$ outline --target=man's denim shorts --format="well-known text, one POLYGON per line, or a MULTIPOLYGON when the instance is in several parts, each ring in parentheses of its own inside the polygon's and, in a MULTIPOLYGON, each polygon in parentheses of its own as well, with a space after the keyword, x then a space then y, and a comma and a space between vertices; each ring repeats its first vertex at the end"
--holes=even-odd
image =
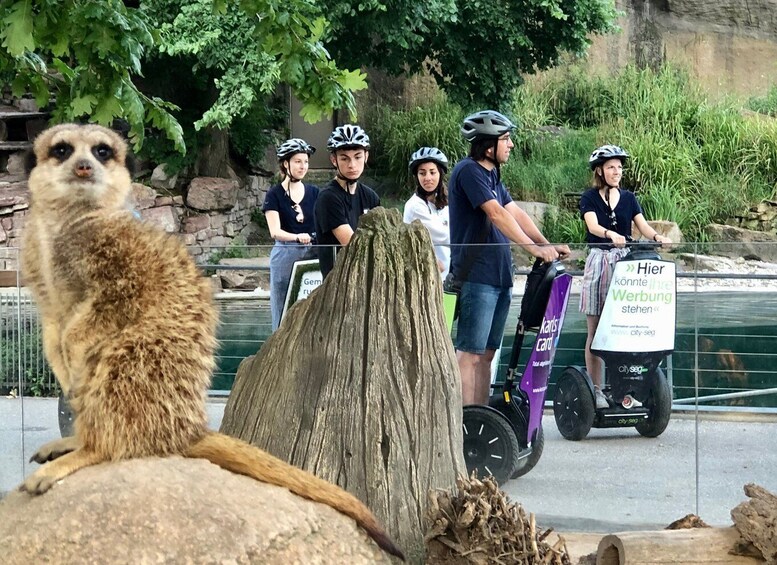
POLYGON ((459 313, 456 336, 456 350, 481 355, 487 350, 495 350, 500 349, 512 295, 512 287, 498 287, 480 283, 464 282, 462 286, 459 298, 459 313))

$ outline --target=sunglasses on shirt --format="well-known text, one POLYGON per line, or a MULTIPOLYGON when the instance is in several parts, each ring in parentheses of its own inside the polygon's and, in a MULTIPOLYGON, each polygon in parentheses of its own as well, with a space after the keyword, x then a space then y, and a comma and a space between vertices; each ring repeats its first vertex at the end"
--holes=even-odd
POLYGON ((301 224, 304 220, 304 215, 301 209, 300 205, 296 203, 292 205, 292 209, 296 212, 296 221, 301 224))

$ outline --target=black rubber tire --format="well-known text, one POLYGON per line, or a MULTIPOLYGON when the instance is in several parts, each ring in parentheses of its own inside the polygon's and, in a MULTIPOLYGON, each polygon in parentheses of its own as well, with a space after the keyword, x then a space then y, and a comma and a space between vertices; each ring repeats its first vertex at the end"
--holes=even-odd
POLYGON ((589 432, 593 424, 595 413, 594 399, 585 377, 576 370, 568 367, 562 373, 557 383, 553 404, 554 416, 559 431, 564 438, 571 441, 578 441, 584 439, 589 432))
MULTIPOLYGON (((516 470, 515 470, 510 478, 515 479, 525 475, 535 467, 542 455, 544 448, 544 432, 542 427, 540 426, 537 431, 536 438, 532 445, 532 452, 530 456, 519 460, 516 470)), ((525 430, 524 433, 522 437, 525 437, 525 430)))
POLYGON ((658 368, 650 388, 647 399, 644 404, 650 410, 648 418, 635 425, 636 430, 644 437, 657 437, 663 433, 668 425, 671 415, 672 405, 671 392, 669 384, 662 370, 658 368))
POLYGON ((477 477, 482 478, 492 474, 498 484, 502 485, 511 477, 518 463, 518 457, 520 449, 514 430, 507 418, 497 411, 486 406, 468 405, 463 408, 463 416, 464 456, 468 475, 477 470, 477 477))
POLYGON ((74 421, 75 415, 69 403, 63 393, 60 393, 58 404, 58 420, 61 437, 68 437, 74 435, 74 421))

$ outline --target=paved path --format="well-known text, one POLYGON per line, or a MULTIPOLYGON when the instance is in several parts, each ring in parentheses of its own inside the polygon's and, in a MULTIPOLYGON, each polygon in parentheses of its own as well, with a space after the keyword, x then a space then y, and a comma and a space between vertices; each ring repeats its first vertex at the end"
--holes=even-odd
MULTIPOLYGON (((730 510, 745 498, 742 487, 746 482, 755 482, 777 493, 777 418, 737 416, 696 421, 692 415, 675 414, 665 434, 655 439, 642 438, 632 429, 593 430, 583 442, 568 442, 559 435, 551 415, 544 418, 546 441, 544 454, 535 469, 525 476, 505 484, 505 491, 527 510, 536 514, 541 525, 568 531, 602 532, 662 527, 688 513, 696 513, 712 525, 730 525, 730 510), (699 471, 697 509, 697 466, 699 471), (698 426, 698 459, 696 435, 698 426)), ((56 399, 25 398, 23 402, 19 399, 0 398, 0 493, 14 488, 38 465, 25 463, 38 446, 59 436, 56 399)), ((216 400, 208 403, 211 427, 218 428, 225 402, 216 400)))

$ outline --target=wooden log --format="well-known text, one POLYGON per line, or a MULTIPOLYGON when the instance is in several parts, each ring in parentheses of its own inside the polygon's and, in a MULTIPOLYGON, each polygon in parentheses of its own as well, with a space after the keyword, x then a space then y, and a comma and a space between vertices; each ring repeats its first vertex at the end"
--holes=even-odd
POLYGON ((336 265, 320 287, 290 309, 279 328, 256 355, 245 359, 240 365, 222 420, 221 431, 252 443, 353 493, 372 509, 412 562, 422 561, 424 552, 424 518, 430 490, 454 488, 457 475, 466 473, 463 456, 462 411, 459 371, 442 309, 442 287, 428 231, 419 223, 404 224, 398 211, 377 208, 362 216, 354 238, 338 255, 336 265))
POLYGON ((744 486, 744 491, 750 500, 739 504, 731 512, 732 519, 742 538, 758 549, 768 563, 777 563, 777 496, 760 486, 751 483, 744 486))
POLYGON ((733 527, 726 528, 701 528, 677 530, 642 531, 616 533, 604 536, 598 545, 596 565, 653 565, 657 564, 688 565, 720 564, 731 565, 757 565, 764 562, 752 557, 733 555, 731 552, 739 540, 739 532, 733 527))

